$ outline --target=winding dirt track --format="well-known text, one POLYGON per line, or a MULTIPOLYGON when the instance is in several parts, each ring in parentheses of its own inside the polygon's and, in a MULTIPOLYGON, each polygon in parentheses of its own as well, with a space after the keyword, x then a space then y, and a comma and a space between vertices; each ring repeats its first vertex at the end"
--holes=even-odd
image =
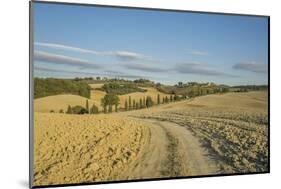
POLYGON ((208 157, 207 152, 203 149, 198 140, 198 139, 193 136, 190 131, 183 127, 171 122, 148 119, 139 119, 139 121, 146 122, 148 127, 150 128, 150 140, 145 151, 130 167, 123 175, 126 179, 136 179, 172 177, 199 175, 205 175, 218 173, 218 169, 213 161, 208 157))

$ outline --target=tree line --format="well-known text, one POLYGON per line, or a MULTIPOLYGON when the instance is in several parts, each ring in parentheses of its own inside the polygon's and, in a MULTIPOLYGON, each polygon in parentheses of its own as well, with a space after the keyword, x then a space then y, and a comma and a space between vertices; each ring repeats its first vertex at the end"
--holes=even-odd
MULTIPOLYGON (((104 113, 108 113, 117 112, 121 109, 123 111, 137 110, 138 109, 149 108, 156 105, 164 104, 181 100, 188 98, 186 96, 170 95, 169 97, 167 96, 160 98, 160 94, 157 95, 157 102, 154 102, 151 96, 147 96, 137 99, 132 99, 130 95, 129 98, 125 100, 124 109, 119 108, 120 102, 120 100, 118 96, 114 94, 106 94, 101 100, 101 105, 103 108, 102 112, 104 113)), ((62 109, 58 111, 60 112, 58 113, 75 114, 97 114, 101 112, 98 107, 94 103, 90 108, 89 103, 89 102, 90 101, 86 100, 85 106, 78 105, 74 106, 70 106, 69 104, 65 113, 62 109)), ((49 112, 54 113, 54 109, 49 112)))
POLYGON ((69 94, 78 95, 83 97, 90 98, 90 92, 91 88, 90 87, 87 83, 83 81, 78 81, 69 79, 65 79, 45 78, 34 78, 34 99, 47 96, 62 94, 69 94))
MULTIPOLYGON (((128 111, 141 109, 145 108, 149 108, 156 105, 164 104, 178 101, 186 99, 189 97, 191 98, 204 95, 216 93, 223 93, 228 92, 228 88, 226 88, 216 89, 211 92, 210 93, 209 89, 204 90, 201 88, 192 88, 194 89, 190 90, 187 94, 185 93, 181 95, 168 95, 161 98, 159 93, 157 96, 157 100, 158 101, 154 102, 151 96, 148 96, 142 97, 138 99, 132 99, 130 95, 125 101, 124 107, 125 108, 120 110, 124 111, 128 111)), ((102 112, 104 113, 108 113, 117 112, 121 109, 119 108, 120 102, 120 100, 117 94, 107 93, 101 100, 101 105, 103 108, 102 112)), ((72 107, 69 105, 66 112, 68 114, 96 114, 100 113, 100 112, 98 108, 99 107, 94 104, 90 107, 89 108, 89 103, 87 99, 86 102, 85 107, 79 105, 72 107)), ((60 113, 64 113, 63 110, 59 110, 60 113)), ((52 109, 50 112, 54 112, 52 109)))

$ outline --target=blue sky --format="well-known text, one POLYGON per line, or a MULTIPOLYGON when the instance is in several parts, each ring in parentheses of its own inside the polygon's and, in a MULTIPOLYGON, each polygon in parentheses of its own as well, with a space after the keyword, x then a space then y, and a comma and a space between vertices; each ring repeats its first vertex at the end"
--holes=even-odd
POLYGON ((54 4, 34 3, 34 74, 38 77, 57 77, 62 78, 85 77, 101 77, 130 79, 145 78, 167 84, 174 84, 180 81, 212 82, 231 85, 250 84, 267 84, 268 72, 268 23, 267 18, 261 17, 231 16, 222 15, 175 12, 169 12, 150 10, 124 9, 54 4))

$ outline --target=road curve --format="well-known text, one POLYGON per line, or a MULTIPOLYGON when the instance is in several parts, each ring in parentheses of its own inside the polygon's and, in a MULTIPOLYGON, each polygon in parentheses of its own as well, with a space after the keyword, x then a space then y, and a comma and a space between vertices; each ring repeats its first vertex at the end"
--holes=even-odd
POLYGON ((122 177, 126 179, 141 179, 152 178, 175 177, 186 176, 203 175, 216 174, 219 170, 214 162, 209 157, 206 150, 201 145, 197 138, 193 136, 189 130, 177 124, 171 122, 148 119, 143 119, 133 118, 146 124, 150 130, 150 137, 144 151, 136 161, 132 162, 128 169, 123 173, 122 177))

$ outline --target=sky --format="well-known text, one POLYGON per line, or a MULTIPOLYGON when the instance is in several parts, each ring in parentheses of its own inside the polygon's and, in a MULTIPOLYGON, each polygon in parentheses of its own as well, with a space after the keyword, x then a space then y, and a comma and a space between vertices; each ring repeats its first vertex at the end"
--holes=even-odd
POLYGON ((34 3, 34 22, 33 26, 34 44, 34 77, 55 77, 59 78, 92 77, 122 78, 132 80, 141 78, 148 79, 165 84, 175 84, 180 81, 185 82, 195 81, 200 82, 211 82, 230 85, 263 84, 268 84, 268 21, 266 17, 240 16, 185 12, 179 12, 133 9, 85 6, 57 4, 34 3))

